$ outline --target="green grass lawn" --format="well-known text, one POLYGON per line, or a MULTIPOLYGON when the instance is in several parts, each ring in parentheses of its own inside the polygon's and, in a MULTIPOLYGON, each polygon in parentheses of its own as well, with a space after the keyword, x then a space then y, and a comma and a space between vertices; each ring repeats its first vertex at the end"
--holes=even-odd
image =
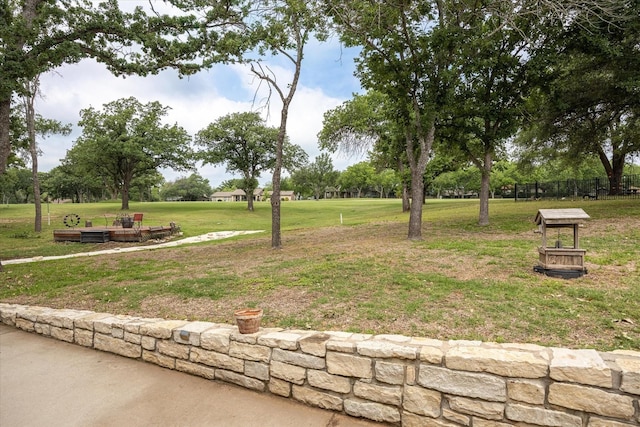
MULTIPOLYGON (((270 249, 270 205, 257 202, 255 212, 247 212, 245 203, 188 202, 184 203, 132 203, 130 212, 144 212, 144 225, 166 225, 175 220, 187 237, 215 231, 238 230, 266 230, 262 233, 166 249, 5 266, 0 276, 0 301, 74 308, 155 317, 171 317, 231 322, 233 310, 249 305, 265 308, 264 326, 402 334, 444 339, 474 339, 503 342, 527 342, 568 347, 621 348, 640 349, 640 200, 600 201, 514 202, 510 200, 491 200, 491 226, 477 227, 478 200, 428 200, 423 212, 423 241, 407 241, 408 213, 402 213, 400 200, 350 199, 285 202, 282 206, 283 249, 270 249), (540 240, 533 221, 538 208, 581 207, 592 217, 581 231, 581 247, 587 249, 586 261, 589 273, 578 280, 553 279, 533 272, 540 240)), ((88 204, 53 204, 43 207, 43 232, 33 233, 33 205, 0 206, 0 259, 55 255, 98 250, 116 244, 53 243, 53 229, 64 228, 63 216, 74 213, 98 226, 110 222, 119 211, 119 202, 88 204)))

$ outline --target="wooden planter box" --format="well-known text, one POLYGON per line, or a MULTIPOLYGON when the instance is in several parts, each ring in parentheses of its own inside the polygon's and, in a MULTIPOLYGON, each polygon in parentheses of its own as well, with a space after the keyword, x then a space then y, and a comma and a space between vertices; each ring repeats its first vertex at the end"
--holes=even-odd
POLYGON ((545 269, 568 270, 584 270, 584 256, 587 251, 583 249, 565 248, 549 248, 539 247, 539 265, 545 269))

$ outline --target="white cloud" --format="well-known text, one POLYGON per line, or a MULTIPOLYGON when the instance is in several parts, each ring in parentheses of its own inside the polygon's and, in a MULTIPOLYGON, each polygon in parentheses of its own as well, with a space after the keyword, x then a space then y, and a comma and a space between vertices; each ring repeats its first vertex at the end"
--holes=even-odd
MULTIPOLYGON (((37 102, 38 113, 45 117, 74 125, 74 131, 69 137, 53 136, 39 144, 44 154, 39 161, 40 171, 47 171, 58 165, 81 132, 77 125, 80 110, 90 107, 101 109, 104 104, 122 98, 133 96, 143 103, 156 101, 171 108, 166 119, 167 123, 176 123, 193 135, 221 116, 234 112, 256 110, 264 100, 267 88, 264 83, 256 96, 259 81, 252 76, 247 65, 217 66, 210 70, 180 79, 175 71, 169 70, 152 76, 119 78, 108 72, 104 66, 92 60, 85 60, 77 64, 67 65, 41 77, 41 90, 43 98, 37 102)), ((288 133, 292 142, 303 147, 311 160, 320 153, 317 144, 317 134, 321 130, 323 113, 350 98, 351 93, 360 89, 352 75, 352 64, 341 65, 331 60, 321 81, 318 76, 324 72, 316 65, 322 61, 315 60, 313 69, 308 70, 303 67, 303 73, 312 76, 308 80, 312 87, 305 86, 302 78, 291 106, 288 123, 288 133)), ((215 186, 232 177, 223 167, 200 167, 198 172, 215 186)), ((268 118, 268 125, 279 126, 281 103, 274 92, 268 116, 263 110, 263 117, 268 118)), ((285 88, 290 79, 291 71, 278 66, 271 66, 285 88)), ((334 157, 334 166, 339 170, 361 159, 346 159, 334 157)), ((334 55, 338 59, 341 48, 337 45, 334 53, 325 45, 315 56, 334 55)), ((162 170, 165 179, 173 179, 186 174, 169 170, 162 170)), ((262 176, 261 183, 270 182, 271 176, 262 176)))

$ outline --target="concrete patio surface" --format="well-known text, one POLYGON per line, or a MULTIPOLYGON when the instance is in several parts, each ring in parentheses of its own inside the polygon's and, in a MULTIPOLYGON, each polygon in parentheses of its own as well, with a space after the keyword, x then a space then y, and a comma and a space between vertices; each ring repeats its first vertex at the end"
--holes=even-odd
POLYGON ((383 425, 307 406, 286 399, 264 394, 166 369, 148 363, 94 350, 29 333, 0 324, 0 426, 7 427, 47 426, 52 427, 94 426, 115 427, 155 426, 294 427, 372 427, 383 425))

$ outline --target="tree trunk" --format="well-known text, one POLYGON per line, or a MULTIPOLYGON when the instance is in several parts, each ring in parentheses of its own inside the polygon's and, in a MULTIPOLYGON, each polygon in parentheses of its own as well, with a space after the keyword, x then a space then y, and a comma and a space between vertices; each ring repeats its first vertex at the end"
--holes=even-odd
POLYGON ((29 144, 29 149, 32 165, 32 171, 33 187, 35 211, 34 228, 35 232, 42 232, 42 215, 41 202, 40 185, 38 175, 38 152, 36 143, 35 124, 35 113, 34 104, 38 89, 38 78, 36 77, 33 81, 26 83, 27 93, 23 98, 25 107, 27 131, 29 144))
MULTIPOLYGON (((623 173, 626 156, 614 150, 611 161, 610 161, 601 146, 598 146, 598 154, 602 164, 607 174, 609 182, 609 195, 617 195, 621 193, 621 188, 620 186, 623 173)), ((596 194, 598 194, 598 189, 596 189, 596 194)))
POLYGON ((0 175, 4 174, 6 170, 9 156, 11 152, 10 133, 11 98, 0 100, 0 175))
POLYGON ((255 211, 254 210, 254 203, 253 194, 251 194, 247 199, 247 210, 251 212, 255 211))
POLYGON ((612 174, 609 178, 611 192, 615 195, 619 195, 623 194, 622 181, 626 156, 625 155, 614 152, 612 159, 612 174))
POLYGON ((422 178, 424 171, 421 171, 416 168, 412 172, 411 200, 410 209, 409 227, 408 234, 408 239, 413 240, 422 240, 422 213, 423 205, 422 200, 424 196, 424 184, 422 178))
MULTIPOLYGON (((282 144, 285 133, 281 122, 281 127, 280 131, 284 136, 278 138, 276 152, 276 165, 273 172, 272 181, 271 206, 272 208, 272 249, 280 249, 282 245, 281 238, 281 204, 280 197, 282 157, 282 144)), ((283 109, 283 115, 287 116, 283 109)))
POLYGON ((409 211, 411 206, 408 186, 406 182, 402 182, 402 212, 407 212, 409 211))
POLYGON ((121 210, 129 210, 129 202, 130 196, 129 191, 131 182, 133 178, 129 176, 125 176, 123 180, 122 192, 122 197, 121 210))
MULTIPOLYGON (((424 175, 435 136, 435 116, 430 120, 426 133, 421 121, 420 114, 416 114, 415 123, 416 123, 415 134, 416 141, 414 141, 414 135, 407 133, 406 137, 407 139, 406 150, 411 172, 411 197, 408 239, 413 240, 422 240, 422 211, 425 198, 424 191, 424 175), (417 156, 415 151, 414 142, 418 142, 419 146, 417 156)), ((414 111, 418 113, 418 107, 414 111)))
MULTIPOLYGON (((408 212, 410 209, 409 191, 408 184, 403 178, 402 181, 402 212, 408 212)), ((399 155, 397 160, 398 166, 398 170, 401 177, 405 176, 404 175, 405 166, 403 162, 399 155)))
POLYGON ((122 210, 129 210, 129 189, 127 188, 123 188, 122 195, 121 211, 122 210))
POLYGON ((41 194, 40 185, 38 175, 37 155, 32 157, 36 160, 34 160, 34 164, 32 166, 33 179, 34 195, 35 211, 34 232, 42 232, 42 217, 41 194))
POLYGON ((485 226, 489 225, 489 206, 490 184, 490 177, 492 166, 492 152, 485 152, 484 161, 482 165, 481 172, 480 204, 479 219, 479 226, 485 226))
POLYGON ((278 249, 282 248, 281 233, 281 174, 283 159, 283 147, 286 136, 286 125, 288 117, 288 111, 290 98, 284 100, 281 115, 281 120, 278 137, 276 143, 276 159, 273 172, 271 201, 272 211, 272 249, 278 249))
POLYGON ((251 212, 255 211, 254 210, 254 196, 253 198, 255 188, 246 188, 244 189, 247 199, 247 210, 251 212))

